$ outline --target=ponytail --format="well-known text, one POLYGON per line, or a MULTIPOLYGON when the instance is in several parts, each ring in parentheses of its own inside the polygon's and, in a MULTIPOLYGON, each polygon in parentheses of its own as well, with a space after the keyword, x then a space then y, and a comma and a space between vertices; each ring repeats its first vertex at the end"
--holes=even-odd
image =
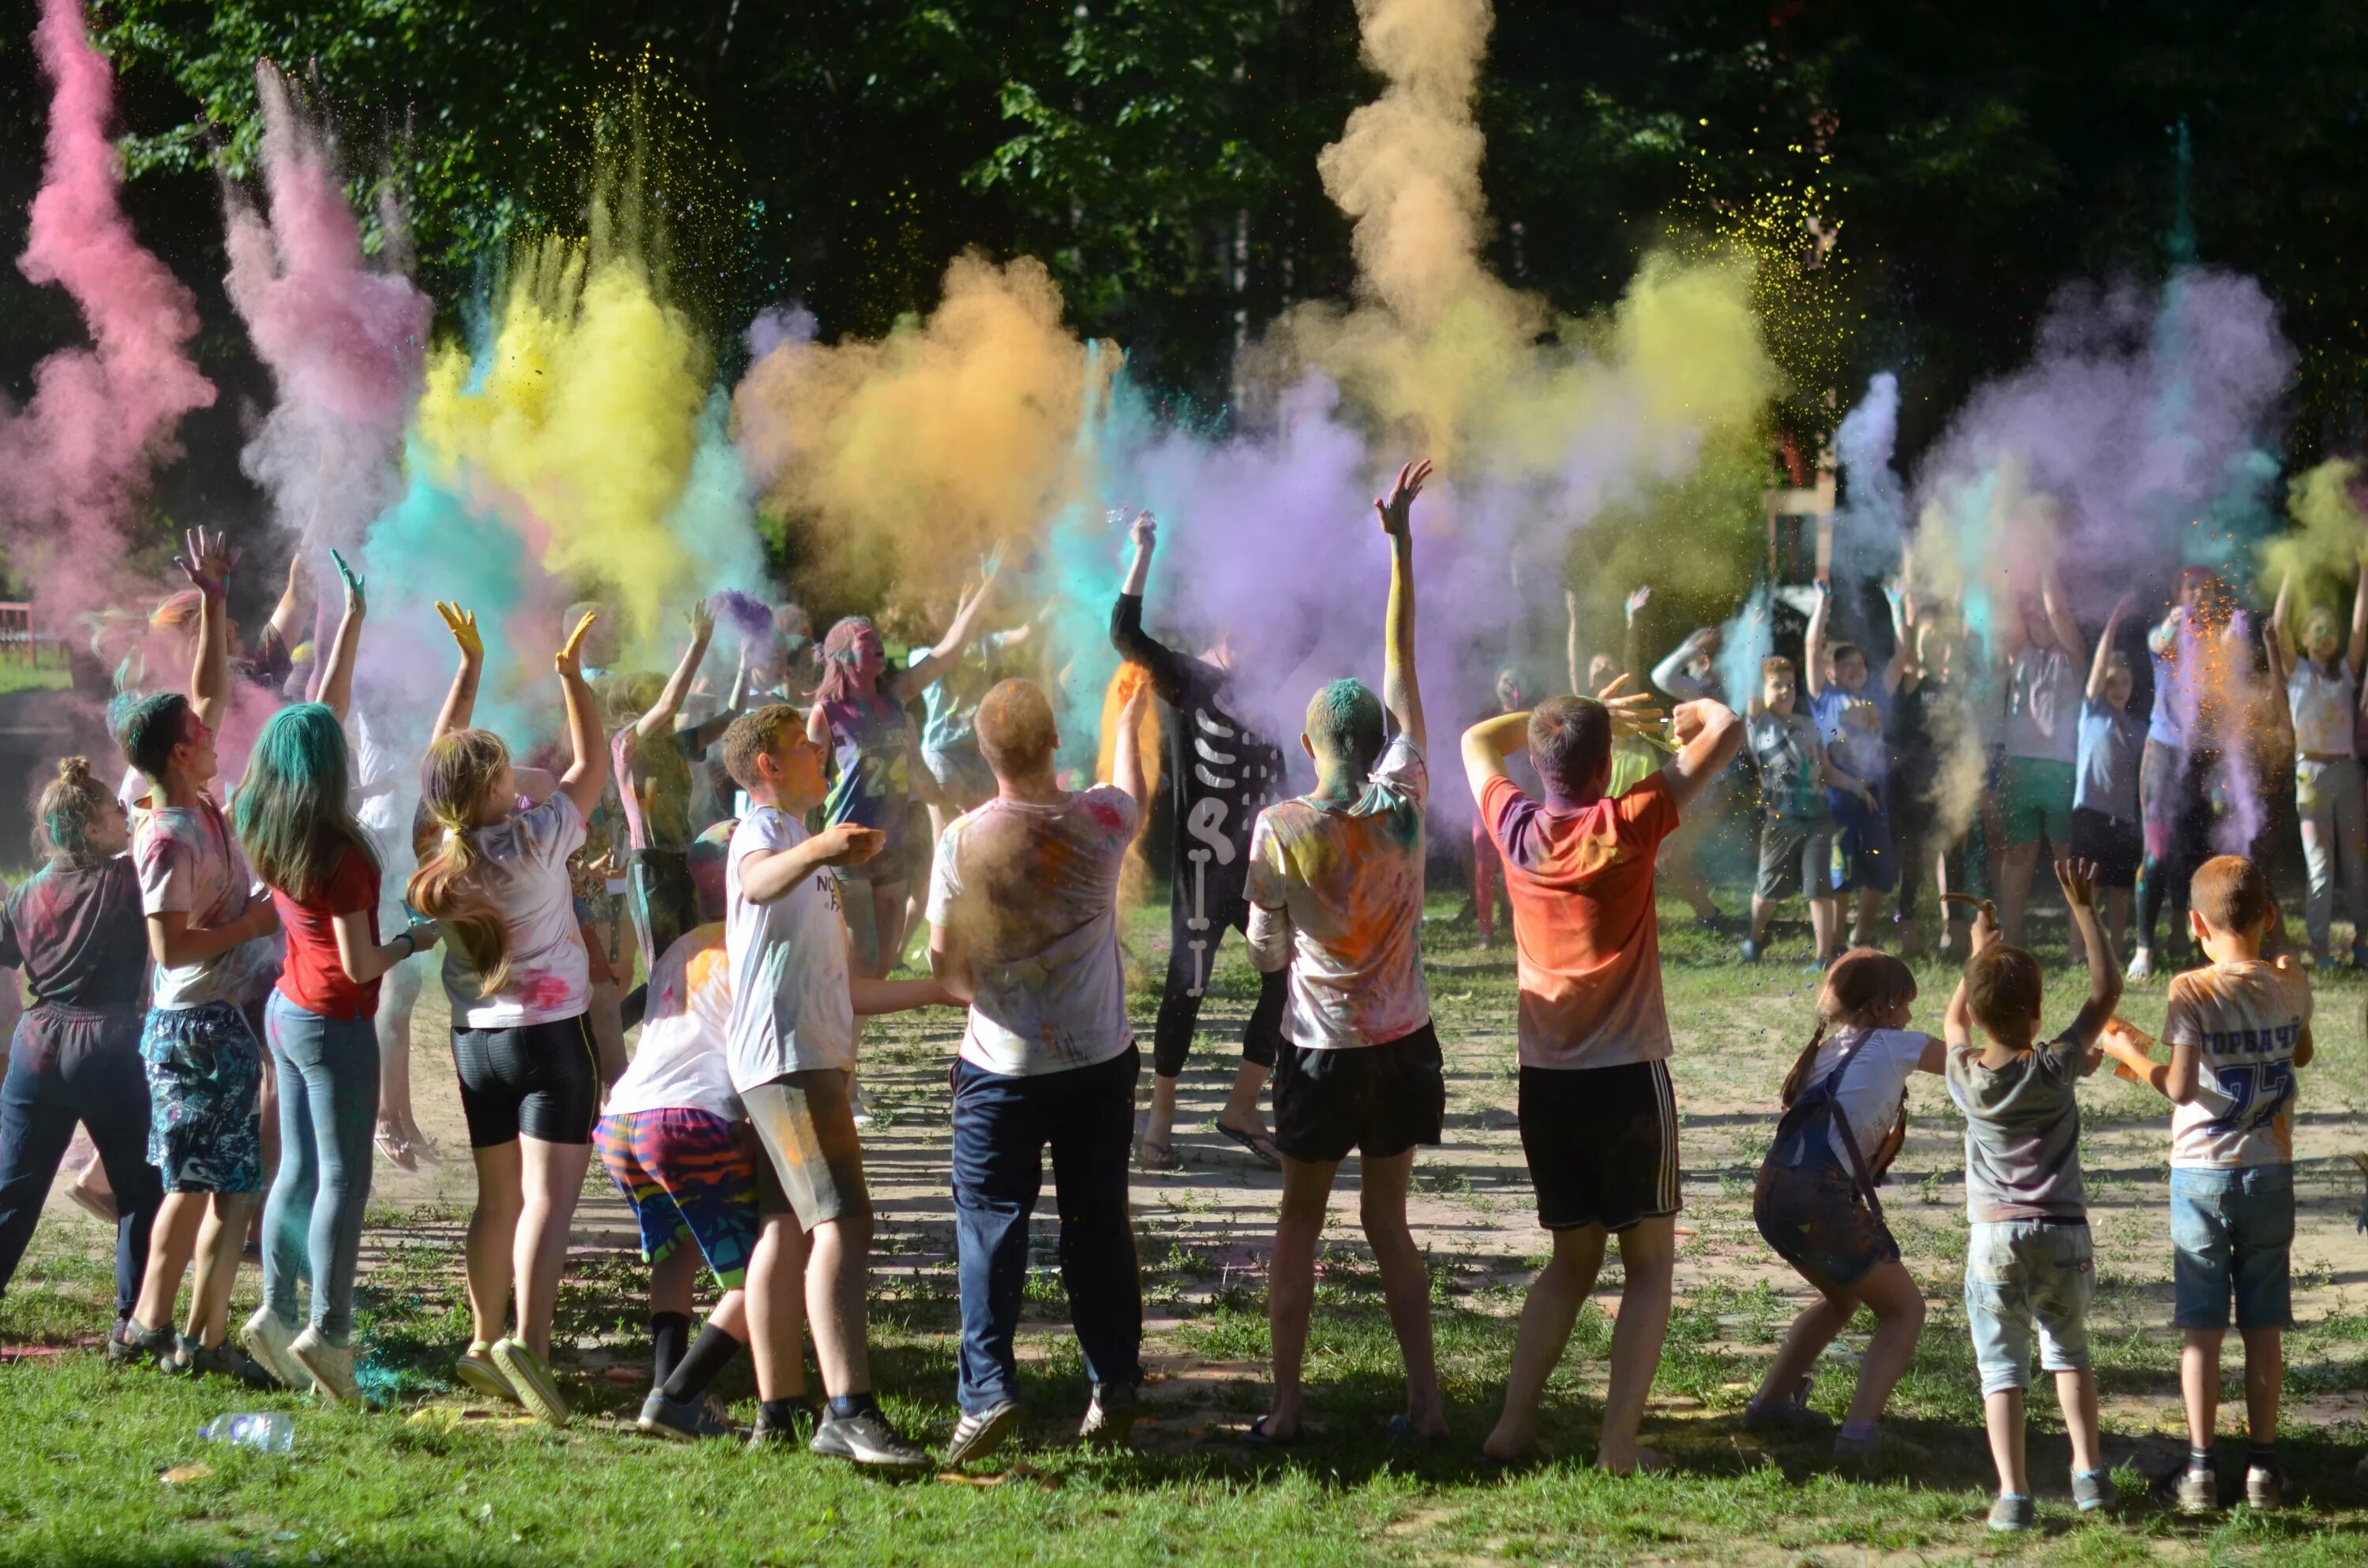
POLYGON ((1914 974, 1899 958, 1863 947, 1842 954, 1827 970, 1817 1000, 1817 1024, 1810 1039, 1785 1078, 1782 1092, 1782 1105, 1788 1109, 1810 1084, 1818 1050, 1830 1028, 1852 1023, 1876 1007, 1912 1002, 1918 991, 1914 974))
POLYGON ((1781 1093, 1781 1106, 1789 1110, 1807 1086, 1822 1042, 1827 1031, 1827 1021, 1821 1017, 1807 1042, 1785 1077, 1781 1093))
POLYGON ((480 859, 470 835, 479 808, 509 758, 502 741, 488 731, 464 730, 448 733, 432 744, 422 769, 422 806, 440 831, 440 839, 407 881, 406 898, 416 911, 441 923, 450 946, 479 976, 479 995, 491 997, 507 985, 511 956, 507 915, 495 902, 469 880, 480 859))
POLYGON ((41 834, 53 858, 73 867, 85 868, 98 865, 105 858, 89 849, 87 831, 111 797, 97 778, 85 756, 71 756, 58 761, 56 777, 44 788, 38 808, 41 834))

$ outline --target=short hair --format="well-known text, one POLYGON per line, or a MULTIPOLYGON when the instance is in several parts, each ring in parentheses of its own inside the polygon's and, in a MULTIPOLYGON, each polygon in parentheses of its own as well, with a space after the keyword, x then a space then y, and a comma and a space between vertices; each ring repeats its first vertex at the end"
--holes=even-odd
POLYGON ((1760 673, 1763 681, 1773 676, 1792 676, 1796 673, 1793 661, 1783 655, 1770 655, 1762 660, 1760 673))
POLYGON ((1349 765, 1360 775, 1370 771, 1381 755, 1386 741, 1383 707, 1377 696, 1360 681, 1344 677, 1326 684, 1312 698, 1304 716, 1307 734, 1320 751, 1349 765))
POLYGON ((2257 933, 2270 918, 2272 898, 2268 878, 2252 859, 2237 855, 2220 855, 2208 859, 2192 876, 2189 905, 2214 931, 2228 933, 2257 933))
POLYGON ((730 776, 744 790, 755 790, 762 780, 757 767, 757 757, 776 753, 784 730, 802 730, 805 720, 800 710, 791 704, 777 703, 759 707, 734 719, 726 731, 723 741, 725 767, 730 776))
POLYGON ((129 763, 152 780, 161 780, 170 763, 173 750, 188 738, 187 717, 194 711, 188 698, 177 692, 154 692, 131 704, 118 729, 118 740, 129 763))
POLYGON ((2106 667, 2109 674, 2116 672, 2127 674, 2134 674, 2133 663, 2125 653, 2116 650, 2109 654, 2106 667))
POLYGON ((1969 960, 1964 973, 1968 1007, 1975 1022, 1994 1039, 2026 1039, 2039 1016, 2044 978, 2037 960, 2027 950, 1999 942, 1992 945, 1969 960))
POLYGON ((1611 722, 1609 710, 1599 700, 1587 696, 1559 696, 1546 699, 1531 710, 1528 724, 1528 741, 1532 761, 1543 780, 1567 796, 1595 782, 1608 768, 1611 746, 1611 722))
POLYGON ((983 756, 998 778, 1019 777, 1034 773, 1050 764, 1059 738, 1052 708, 1043 692, 1033 682, 1013 677, 998 683, 981 699, 974 722, 977 744, 983 756))
POLYGON ((1855 656, 1864 663, 1866 657, 1863 650, 1854 643, 1844 642, 1837 642, 1828 645, 1827 655, 1829 664, 1838 666, 1844 659, 1855 656))

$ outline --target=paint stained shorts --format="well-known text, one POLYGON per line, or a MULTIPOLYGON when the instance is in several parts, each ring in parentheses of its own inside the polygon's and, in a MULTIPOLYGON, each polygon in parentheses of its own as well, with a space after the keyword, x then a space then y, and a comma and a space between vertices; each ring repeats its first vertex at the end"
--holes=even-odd
POLYGON ((2091 1364, 2086 1316, 2096 1285, 2091 1235, 2086 1221, 2064 1222, 2046 1221, 1976 1221, 1970 1226, 1963 1295, 1984 1394, 2028 1388, 2034 1327, 2044 1371, 2084 1370, 2091 1364))
POLYGON ((1900 1260, 1901 1253, 1886 1226, 1862 1199, 1851 1176, 1832 1159, 1799 1166, 1763 1164, 1754 1196, 1754 1219, 1762 1236, 1781 1258, 1827 1285, 1841 1287, 1854 1285, 1883 1262, 1900 1260))
POLYGON ((851 1073, 835 1068, 795 1072, 742 1091, 741 1097, 766 1157, 757 1163, 757 1195, 760 1215, 791 1212, 803 1231, 830 1221, 870 1217, 871 1211, 849 1091, 851 1073))
POLYGON ((643 1258, 655 1265, 672 1256, 686 1238, 694 1244, 724 1290, 740 1287, 757 1235, 757 1145, 750 1129, 708 1111, 687 1108, 663 1108, 601 1117, 593 1137, 608 1174, 637 1212, 643 1258))
POLYGON ((149 1163, 158 1168, 166 1192, 244 1194, 263 1190, 259 1103, 263 1052, 240 1007, 227 1002, 150 1011, 140 1045, 151 1097, 149 1163))

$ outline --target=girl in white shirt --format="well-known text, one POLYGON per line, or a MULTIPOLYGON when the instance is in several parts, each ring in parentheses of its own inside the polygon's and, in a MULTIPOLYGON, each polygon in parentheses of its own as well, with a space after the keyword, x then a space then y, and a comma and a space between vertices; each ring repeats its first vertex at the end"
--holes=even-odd
POLYGON ((2348 642, 2340 637, 2334 611, 2316 607, 2304 617, 2298 643, 2290 619, 2293 582, 2289 573, 2275 602, 2266 643, 2273 681, 2283 689, 2294 733, 2296 806, 2308 877, 2305 919, 2314 963, 2328 963, 2339 866, 2355 930, 2352 955, 2354 968, 2368 964, 2368 808, 2355 740, 2355 727, 2360 721, 2357 674, 2368 659, 2368 572, 2363 572, 2355 591, 2348 642))

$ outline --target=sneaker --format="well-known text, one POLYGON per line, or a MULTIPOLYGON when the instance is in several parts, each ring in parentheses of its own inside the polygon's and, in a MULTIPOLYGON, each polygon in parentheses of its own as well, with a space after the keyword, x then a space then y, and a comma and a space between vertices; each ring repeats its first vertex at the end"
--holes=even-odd
POLYGON ((655 1437, 682 1441, 739 1437, 739 1428, 718 1413, 712 1401, 705 1398, 682 1403, 670 1400, 660 1391, 653 1391, 643 1404, 636 1424, 641 1432, 655 1437))
POLYGON ((1005 1399, 976 1414, 965 1413, 960 1418, 943 1456, 945 1464, 953 1468, 986 1456, 1001 1446, 1018 1426, 1023 1413, 1019 1403, 1005 1399))
POLYGON ((2125 971, 2125 978, 2132 981, 2144 981, 2151 978, 2153 971, 2150 950, 2143 946, 2134 949, 2125 971))
POLYGON ((492 1358, 490 1346, 473 1344, 454 1362, 455 1380, 473 1392, 484 1397, 513 1404, 518 1403, 517 1393, 492 1358))
POLYGON ((246 1352, 281 1386, 300 1392, 313 1386, 313 1380, 290 1351, 295 1335, 268 1306, 259 1308, 246 1322, 241 1330, 240 1340, 246 1352))
POLYGON ((1755 964, 1759 963, 1763 949, 1760 943, 1747 937, 1740 945, 1739 951, 1741 961, 1748 964, 1755 964))
POLYGON ((177 1336, 176 1358, 184 1369, 193 1374, 226 1377, 254 1389, 268 1389, 278 1386, 269 1374, 244 1351, 234 1348, 227 1339, 220 1345, 206 1347, 184 1334, 177 1336))
POLYGON ((2219 1507, 2216 1475, 2212 1470, 2189 1468, 2180 1474, 2176 1490, 2176 1508, 2181 1515, 2197 1516, 2217 1513, 2219 1507))
POLYGON ((2284 1506, 2286 1488, 2285 1479, 2280 1471, 2271 1466, 2254 1465, 2248 1468, 2245 1485, 2247 1506, 2256 1510, 2273 1510, 2284 1506))
POLYGON ((1807 1437, 1823 1436, 1836 1427, 1831 1417, 1808 1406, 1807 1402, 1814 1380, 1804 1377, 1788 1397, 1771 1404, 1754 1400, 1746 1405, 1742 1424, 1747 1433, 1781 1433, 1807 1437))
POLYGON ((541 1358, 521 1341, 507 1337, 493 1345, 490 1354, 518 1402, 532 1415, 554 1426, 566 1426, 572 1415, 570 1403, 541 1358))
POLYGON ((1090 1446, 1121 1449, 1129 1442, 1136 1415, 1137 1387, 1131 1383, 1093 1385, 1088 1408, 1078 1430, 1079 1440, 1090 1446))
POLYGON ((773 1426, 760 1404, 757 1422, 749 1431, 748 1442, 752 1448, 778 1444, 803 1444, 813 1436, 819 1423, 819 1412, 810 1401, 799 1398, 793 1402, 792 1413, 788 1426, 773 1426))
POLYGON ((2089 1471, 2074 1473, 2071 1477, 2071 1492, 2078 1512, 2083 1515, 2114 1511, 2120 1505, 2120 1494, 2109 1470, 2101 1469, 2089 1471))
POLYGON ((290 1354, 324 1398, 340 1405, 359 1408, 365 1403, 354 1372, 354 1358, 351 1347, 334 1346, 316 1325, 308 1325, 290 1345, 290 1354))
POLYGON ((106 1359, 116 1364, 153 1364, 160 1370, 176 1373, 184 1369, 177 1359, 178 1335, 169 1328, 147 1329, 140 1327, 135 1321, 128 1317, 119 1322, 106 1344, 106 1359))
POLYGON ((1987 1515, 1987 1528, 1995 1533, 2021 1533, 2032 1529, 2037 1522, 2037 1511, 2034 1498, 2028 1495, 2017 1494, 2001 1494, 1995 1501, 1987 1515))
POLYGON ((862 1467, 909 1472, 930 1469, 931 1460, 926 1452, 903 1439, 879 1410, 872 1409, 844 1416, 825 1412, 807 1448, 817 1456, 846 1459, 862 1467))

